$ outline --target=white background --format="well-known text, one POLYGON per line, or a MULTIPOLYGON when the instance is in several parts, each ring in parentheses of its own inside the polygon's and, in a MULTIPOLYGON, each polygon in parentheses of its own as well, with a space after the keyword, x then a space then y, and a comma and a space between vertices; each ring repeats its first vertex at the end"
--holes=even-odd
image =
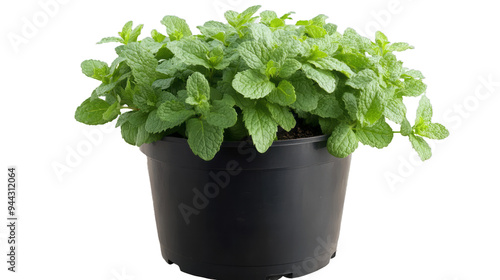
MULTIPOLYGON (((81 61, 92 58, 111 62, 115 56, 112 45, 95 45, 102 37, 114 36, 128 20, 145 24, 145 34, 154 28, 163 30, 160 21, 164 15, 171 14, 186 18, 192 29, 208 20, 222 20, 222 11, 228 9, 241 10, 258 2, 238 0, 130 1, 62 0, 47 14, 40 4, 50 0, 1 1, 0 8, 1 134, 0 167, 1 171, 0 216, 6 216, 6 166, 15 164, 19 170, 19 265, 17 274, 8 273, 5 264, 7 228, 0 225, 0 279, 72 279, 117 280, 198 279, 179 271, 178 266, 168 266, 161 257, 157 239, 145 157, 138 149, 122 142, 119 131, 86 126, 76 122, 73 117, 75 108, 90 95, 97 82, 84 76, 79 69, 81 61), (89 143, 86 135, 93 135, 96 140, 79 160, 73 155, 77 149, 89 143), (25 38, 20 45, 13 44, 9 39, 14 34, 25 38), (36 23, 36 29, 23 35, 27 22, 36 23), (53 169, 58 165, 67 166, 66 173, 58 175, 53 169)), ((448 140, 435 143, 432 159, 422 164, 417 161, 406 139, 397 137, 389 148, 382 151, 362 146, 353 157, 338 254, 329 266, 302 279, 465 280, 500 280, 500 206, 498 109, 500 105, 500 45, 498 8, 492 0, 460 1, 406 0, 308 1, 273 1, 262 8, 283 13, 296 10, 295 19, 308 19, 323 12, 342 30, 349 26, 373 38, 374 30, 382 29, 391 40, 408 42, 417 48, 399 55, 407 67, 421 70, 427 78, 428 95, 434 106, 435 120, 448 126, 452 134, 448 140)), ((412 120, 416 104, 411 102, 409 115, 412 120)))

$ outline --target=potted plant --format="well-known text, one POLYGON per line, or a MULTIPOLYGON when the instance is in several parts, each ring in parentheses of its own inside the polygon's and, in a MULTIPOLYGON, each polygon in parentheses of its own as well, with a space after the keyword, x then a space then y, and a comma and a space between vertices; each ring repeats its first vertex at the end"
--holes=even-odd
POLYGON ((116 52, 118 56, 111 64, 95 60, 87 60, 82 63, 82 73, 102 82, 76 110, 75 119, 89 125, 100 125, 117 119, 116 125, 127 143, 138 146, 147 156, 157 225, 163 257, 170 263, 176 263, 187 273, 217 279, 276 279, 282 276, 297 277, 313 272, 326 265, 336 252, 351 155, 360 143, 381 149, 389 145, 395 133, 406 136, 423 161, 431 158, 431 149, 423 138, 444 139, 449 133, 444 126, 431 122, 432 108, 427 96, 421 96, 414 125, 408 122, 405 100, 423 95, 426 89, 421 72, 404 67, 394 53, 414 48, 406 43, 390 43, 383 33, 377 31, 374 42, 349 28, 341 33, 323 15, 289 24, 292 12, 279 17, 274 11, 265 11, 256 16, 260 6, 253 6, 240 13, 229 11, 225 13, 227 23, 209 21, 199 28, 201 35, 194 35, 185 20, 167 15, 161 22, 166 28, 166 35, 154 29, 150 36, 138 41, 143 26, 127 22, 117 37, 104 38, 99 43, 117 42, 116 52))

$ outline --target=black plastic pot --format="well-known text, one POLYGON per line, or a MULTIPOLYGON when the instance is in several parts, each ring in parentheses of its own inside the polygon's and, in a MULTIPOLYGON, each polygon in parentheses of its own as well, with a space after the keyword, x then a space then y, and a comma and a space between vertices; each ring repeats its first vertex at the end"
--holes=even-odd
POLYGON ((192 153, 185 139, 169 137, 157 142, 141 146, 141 150, 147 155, 157 226, 163 258, 170 264, 177 263, 182 271, 194 275, 215 279, 261 280, 303 276, 326 266, 336 253, 350 162, 350 157, 341 159, 331 156, 326 149, 327 136, 319 136, 304 139, 276 141, 265 154, 259 154, 249 142, 225 142, 216 157, 210 162, 203 161, 192 153))

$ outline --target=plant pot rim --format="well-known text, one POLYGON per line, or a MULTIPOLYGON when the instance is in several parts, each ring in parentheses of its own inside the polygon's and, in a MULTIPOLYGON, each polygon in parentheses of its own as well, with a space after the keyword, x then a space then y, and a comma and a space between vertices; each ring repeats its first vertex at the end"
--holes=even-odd
MULTIPOLYGON (((326 141, 329 137, 329 135, 318 135, 320 136, 315 136, 304 138, 293 139, 281 140, 275 140, 271 147, 279 146, 283 146, 298 145, 307 143, 322 142, 326 141)), ((167 136, 158 141, 174 143, 187 143, 187 139, 185 138, 171 136, 167 136)), ((242 142, 247 142, 246 140, 242 140, 238 141, 224 141, 220 147, 236 147, 240 146, 242 142)), ((250 139, 248 142, 252 142, 250 139)))

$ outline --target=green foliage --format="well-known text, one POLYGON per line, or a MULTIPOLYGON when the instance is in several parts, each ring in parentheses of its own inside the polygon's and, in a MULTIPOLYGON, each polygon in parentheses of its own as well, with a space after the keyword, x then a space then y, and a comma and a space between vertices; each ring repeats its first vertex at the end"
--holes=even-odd
POLYGON ((388 147, 396 133, 409 137, 411 144, 423 160, 430 158, 432 152, 424 139, 444 139, 450 134, 443 125, 432 122, 432 109, 429 99, 424 94, 427 88, 421 71, 404 68, 394 53, 414 48, 406 43, 391 43, 383 33, 377 31, 374 42, 358 34, 355 30, 348 28, 342 33, 322 15, 290 24, 292 12, 279 16, 273 11, 258 12, 260 6, 253 6, 240 13, 231 10, 225 13, 226 22, 209 21, 198 27, 200 35, 193 34, 186 21, 175 16, 166 16, 161 20, 164 30, 153 30, 150 37, 139 39, 143 26, 127 22, 117 36, 104 38, 99 43, 120 43, 115 52, 119 55, 111 64, 96 60, 86 60, 81 64, 82 72, 101 83, 76 110, 75 119, 89 125, 103 124, 118 118, 116 127, 121 127, 122 136, 127 143, 138 146, 156 141, 175 133, 186 137, 193 153, 205 160, 210 160, 215 156, 224 140, 238 140, 250 136, 259 152, 264 153, 277 138, 278 127, 288 131, 295 127, 299 118, 310 125, 320 127, 324 133, 330 135, 327 146, 330 153, 337 157, 347 157, 361 144, 379 148, 388 147), (412 126, 407 117, 406 99, 421 97, 415 122, 412 126), (400 127, 400 131, 393 131, 389 122, 400 127))

